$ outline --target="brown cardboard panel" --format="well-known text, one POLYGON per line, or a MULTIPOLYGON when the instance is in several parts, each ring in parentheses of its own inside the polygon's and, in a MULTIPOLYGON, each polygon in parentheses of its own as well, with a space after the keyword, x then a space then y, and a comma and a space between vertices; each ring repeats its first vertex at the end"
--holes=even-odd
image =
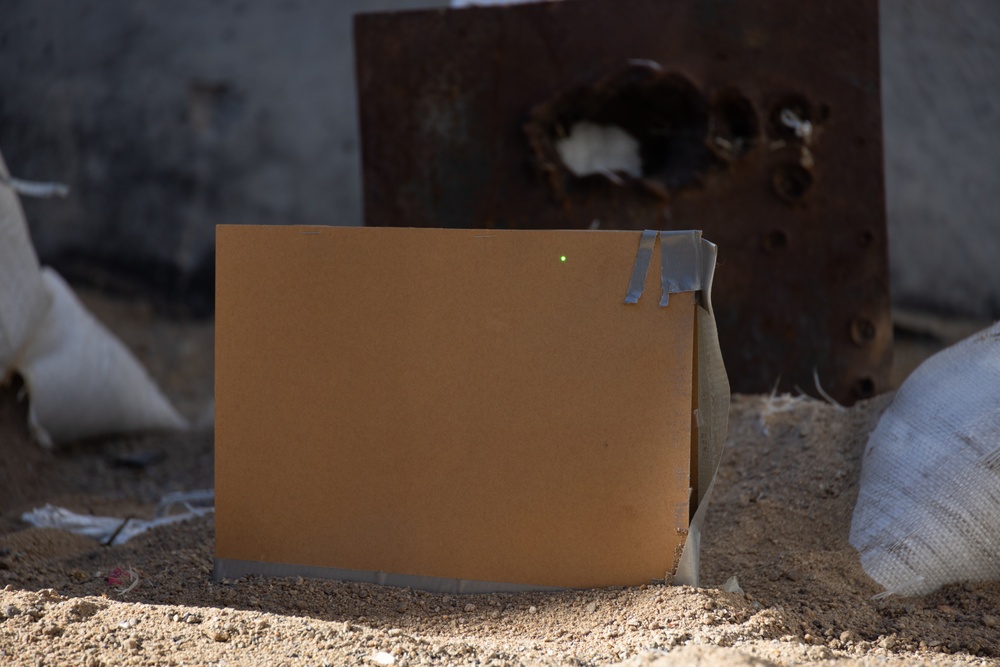
POLYGON ((654 253, 644 297, 636 305, 623 305, 640 232, 495 231, 371 228, 222 226, 217 229, 216 550, 221 558, 525 584, 579 587, 644 583, 672 572, 688 521, 694 366, 695 294, 673 294, 667 308, 659 307, 659 253, 654 253))

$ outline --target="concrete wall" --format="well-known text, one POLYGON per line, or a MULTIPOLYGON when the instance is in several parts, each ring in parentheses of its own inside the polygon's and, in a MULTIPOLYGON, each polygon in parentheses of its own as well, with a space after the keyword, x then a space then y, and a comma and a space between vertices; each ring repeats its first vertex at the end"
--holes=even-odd
POLYGON ((891 271, 896 303, 975 317, 1000 318, 1000 3, 995 0, 882 0, 882 49, 884 122, 891 271))
POLYGON ((6 0, 0 8, 0 147, 13 174, 21 178, 64 181, 74 190, 68 200, 25 201, 31 231, 41 258, 74 278, 126 289, 137 283, 205 312, 211 298, 215 223, 359 224, 361 216, 351 17, 355 11, 426 6, 434 0, 283 0, 277 1, 209 0, 6 0))
MULTIPOLYGON (((361 218, 350 15, 356 11, 446 4, 430 0, 287 0, 266 3, 240 0, 142 0, 6 0, 0 13, 0 148, 15 176, 69 182, 74 192, 67 200, 25 202, 33 236, 42 258, 76 279, 122 288, 138 285, 207 313, 210 305, 214 224, 219 223, 359 224, 361 218)), ((1000 317, 1000 37, 1000 2, 993 0, 882 0, 885 133, 893 288, 896 302, 970 316, 1000 317)))

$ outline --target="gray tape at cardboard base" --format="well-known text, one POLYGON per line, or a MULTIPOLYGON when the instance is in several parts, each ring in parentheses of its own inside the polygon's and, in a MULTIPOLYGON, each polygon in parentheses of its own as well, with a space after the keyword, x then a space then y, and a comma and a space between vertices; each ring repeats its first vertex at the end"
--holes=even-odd
POLYGON ((698 587, 700 582, 700 556, 701 532, 707 510, 708 502, 715 483, 713 479, 708 491, 702 496, 702 500, 690 522, 684 546, 672 582, 675 585, 698 587))
POLYGON ((558 587, 415 575, 315 566, 242 560, 238 559, 216 558, 214 562, 213 580, 234 579, 249 575, 276 577, 299 577, 330 579, 383 585, 427 591, 432 593, 471 594, 506 592, 556 591, 565 589, 558 587))

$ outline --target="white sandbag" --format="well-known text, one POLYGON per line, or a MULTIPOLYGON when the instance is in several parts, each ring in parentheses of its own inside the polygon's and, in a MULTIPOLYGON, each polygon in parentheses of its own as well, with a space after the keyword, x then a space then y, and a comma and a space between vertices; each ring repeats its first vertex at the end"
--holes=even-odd
POLYGON ((863 461, 860 489, 850 531, 850 543, 860 552, 863 569, 890 594, 923 595, 951 582, 1000 579, 1000 323, 928 359, 906 380, 869 439, 863 461))
POLYGON ((23 211, 2 157, 0 155, 0 381, 10 371, 13 360, 42 319, 50 303, 49 295, 43 284, 38 260, 30 239, 23 211))
POLYGON ((121 432, 180 429, 187 426, 186 420, 178 414, 128 349, 86 310, 69 287, 54 270, 44 267, 41 276, 53 303, 15 364, 25 381, 30 398, 29 419, 34 434, 44 445, 121 432))

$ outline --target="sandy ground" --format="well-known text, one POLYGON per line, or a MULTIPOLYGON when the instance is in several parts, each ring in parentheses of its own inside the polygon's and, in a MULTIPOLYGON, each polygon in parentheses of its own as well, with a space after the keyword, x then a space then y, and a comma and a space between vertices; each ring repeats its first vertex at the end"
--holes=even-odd
MULTIPOLYGON (((105 546, 89 538, 24 525, 20 513, 48 502, 80 512, 116 516, 149 516, 158 498, 167 492, 212 486, 212 434, 204 429, 185 434, 134 436, 79 444, 49 452, 30 442, 15 387, 0 393, 0 665, 239 665, 444 664, 483 665, 548 664, 704 665, 834 664, 1000 664, 1000 583, 957 584, 923 598, 872 600, 880 589, 863 572, 847 537, 864 442, 890 397, 883 396, 846 410, 811 400, 736 396, 727 448, 708 519, 702 559, 703 589, 661 586, 538 594, 453 596, 330 581, 249 578, 212 582, 213 524, 211 516, 152 531, 119 546, 105 546), (117 569, 135 572, 139 584, 122 594, 130 575, 109 576, 117 569), (744 593, 719 590, 733 576, 744 593)), ((147 307, 84 294, 86 303, 133 348, 185 413, 199 419, 211 399, 212 325, 157 318, 147 307)), ((941 341, 925 331, 912 336, 902 356, 910 363, 941 341)))

